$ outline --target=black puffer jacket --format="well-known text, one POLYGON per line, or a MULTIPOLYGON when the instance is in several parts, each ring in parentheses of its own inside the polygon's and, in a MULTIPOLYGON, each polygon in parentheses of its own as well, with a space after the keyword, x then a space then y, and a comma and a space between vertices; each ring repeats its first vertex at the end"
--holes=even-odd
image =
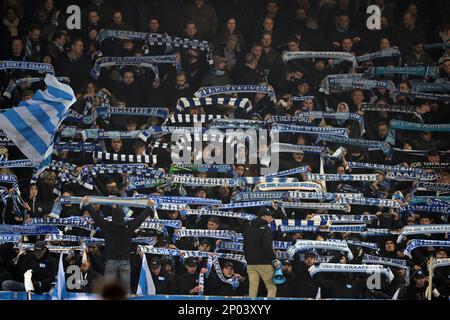
POLYGON ((38 260, 33 252, 27 252, 26 255, 20 257, 18 264, 18 272, 21 276, 21 279, 18 281, 23 281, 23 275, 27 270, 32 269, 32 277, 35 293, 42 293, 47 292, 51 289, 51 285, 55 278, 57 271, 57 263, 55 259, 51 256, 49 251, 47 248, 45 254, 38 260))
POLYGON ((272 265, 272 261, 276 259, 275 252, 274 252, 272 243, 273 237, 272 231, 270 227, 266 221, 260 218, 256 218, 251 222, 249 227, 244 231, 244 236, 243 247, 246 260, 248 265, 272 265))

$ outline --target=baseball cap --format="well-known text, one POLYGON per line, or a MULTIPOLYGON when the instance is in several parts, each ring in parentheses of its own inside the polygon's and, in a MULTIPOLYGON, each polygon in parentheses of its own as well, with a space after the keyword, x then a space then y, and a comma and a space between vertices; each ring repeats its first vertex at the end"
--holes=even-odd
POLYGON ((426 276, 425 272, 421 269, 419 270, 415 273, 414 277, 418 278, 422 278, 426 276))
POLYGON ((197 259, 194 257, 189 257, 185 259, 185 266, 193 267, 197 266, 197 259))
POLYGON ((150 267, 152 268, 156 268, 160 266, 161 264, 161 260, 157 257, 153 257, 150 261, 150 267))
POLYGON ((36 242, 34 246, 34 251, 37 252, 42 252, 46 250, 47 248, 44 241, 39 240, 37 241, 36 242))
POLYGON ((264 207, 260 208, 259 208, 256 214, 258 216, 256 217, 261 217, 266 215, 268 216, 272 216, 273 214, 270 210, 264 207))

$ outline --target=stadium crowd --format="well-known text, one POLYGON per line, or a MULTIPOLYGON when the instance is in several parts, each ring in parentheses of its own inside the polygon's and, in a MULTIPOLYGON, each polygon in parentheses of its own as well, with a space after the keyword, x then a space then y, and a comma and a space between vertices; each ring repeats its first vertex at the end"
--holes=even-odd
MULTIPOLYGON (((0 288, 4 291, 24 291, 24 273, 31 268, 35 294, 49 292, 55 283, 60 252, 64 252, 63 266, 78 265, 82 273, 81 286, 67 291, 95 293, 110 259, 131 261, 114 269, 129 272, 130 293, 137 293, 143 260, 148 264, 157 294, 242 296, 249 295, 250 265, 270 265, 277 256, 286 280, 273 290, 260 283, 257 295, 285 297, 391 299, 447 299, 450 292, 449 236, 450 188, 449 153, 450 1, 328 0, 247 0, 213 1, 196 0, 76 1, 81 8, 81 29, 68 30, 66 9, 72 0, 5 0, 1 2, 0 61, 50 63, 59 81, 69 83, 77 98, 57 132, 51 166, 37 177, 32 167, 8 167, 6 162, 26 158, 0 131, 1 218, 0 239, 0 288), (170 128, 179 128, 195 141, 194 123, 207 128, 231 129, 266 128, 279 134, 278 150, 271 144, 271 159, 279 158, 279 172, 293 170, 275 177, 281 180, 259 179, 267 162, 248 163, 251 140, 237 145, 235 164, 219 166, 181 165, 174 162, 170 128), (320 272, 320 264, 360 265, 382 264, 391 274, 383 276, 380 288, 367 286, 368 272, 320 272), (156 202, 156 209, 89 202, 96 197, 136 197, 150 194, 156 202), (272 228, 263 243, 243 243, 240 234, 248 234, 249 225, 258 227, 268 225, 272 228), (373 3, 381 8, 381 29, 368 30, 366 8, 373 3), (58 232, 21 233, 10 226, 57 226, 58 232), (133 229, 129 243, 114 242, 119 221, 133 229), (296 241, 313 241, 296 251, 296 241), (335 249, 331 243, 344 244, 348 251, 335 249), (444 263, 429 273, 430 266, 440 260, 444 263), (176 197, 192 197, 184 203, 175 202, 176 197), (230 85, 242 85, 233 92, 226 91, 230 85), (314 193, 330 198, 307 197, 314 193), (126 164, 144 165, 139 170, 126 164), (141 58, 155 56, 153 63, 141 58), (317 242, 331 244, 328 250, 317 242), (218 87, 215 93, 203 89, 218 87), (100 240, 111 240, 109 247, 100 240), (211 206, 206 201, 220 201, 211 206)), ((6 110, 32 98, 37 90, 45 88, 44 71, 19 68, 0 67, 0 110, 6 110)), ((212 153, 207 141, 200 142, 202 159, 224 155, 228 142, 226 134, 212 153)))

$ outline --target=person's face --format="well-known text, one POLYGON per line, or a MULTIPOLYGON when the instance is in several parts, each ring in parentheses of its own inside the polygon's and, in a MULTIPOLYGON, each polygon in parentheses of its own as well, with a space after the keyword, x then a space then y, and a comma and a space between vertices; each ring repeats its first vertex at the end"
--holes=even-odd
POLYGON ((349 52, 352 50, 352 46, 353 44, 351 39, 345 38, 347 39, 343 39, 342 43, 342 47, 344 51, 349 52))
POLYGON ((32 198, 33 198, 37 197, 38 193, 38 189, 37 186, 31 186, 29 190, 30 196, 32 198))
POLYGON ((149 23, 150 30, 151 32, 156 33, 159 29, 160 25, 159 21, 155 19, 151 19, 149 23))
POLYGON ((429 161, 427 162, 436 163, 440 163, 440 156, 438 155, 429 155, 427 159, 429 161))
POLYGON ((18 40, 14 40, 11 45, 11 49, 14 55, 18 55, 22 53, 23 48, 23 44, 22 41, 18 40))
POLYGON ((340 166, 337 168, 337 174, 341 174, 339 175, 345 174, 345 170, 344 167, 340 166))
POLYGON ((228 39, 226 43, 227 48, 233 50, 235 50, 237 46, 237 42, 233 39, 228 39))
POLYGON ((407 220, 407 225, 411 225, 415 224, 415 220, 414 217, 408 217, 407 220))
POLYGON ((93 29, 88 32, 88 36, 89 40, 95 40, 98 34, 97 30, 93 29))
POLYGON ((231 266, 227 266, 222 269, 224 276, 228 278, 232 277, 234 273, 233 267, 231 266))
POLYGON ((422 139, 427 142, 431 141, 431 137, 432 138, 431 132, 423 132, 422 135, 422 139))
POLYGON ((131 72, 126 72, 123 77, 123 81, 126 85, 130 85, 134 83, 134 74, 131 72))
POLYGON ((186 266, 187 272, 192 275, 195 274, 197 267, 198 266, 186 266))
POLYGON ((274 23, 272 19, 270 18, 266 18, 263 23, 263 29, 266 31, 272 31, 274 26, 274 23))
POLYGON ((227 22, 227 29, 230 33, 234 32, 234 31, 236 27, 236 20, 234 19, 229 19, 227 22))
POLYGON ((389 24, 389 21, 387 17, 386 16, 382 16, 381 19, 380 24, 382 29, 384 29, 388 28, 389 24))
POLYGON ((7 12, 7 13, 6 17, 8 21, 13 22, 17 17, 16 12, 14 10, 10 9, 7 12))
POLYGON ((198 250, 204 252, 208 252, 210 250, 210 246, 208 244, 202 243, 204 244, 200 244, 198 247, 198 250))
POLYGON ((412 29, 414 27, 415 21, 412 15, 408 13, 404 15, 403 20, 404 27, 407 29, 412 29))
POLYGON ((304 157, 304 154, 302 153, 293 153, 293 157, 296 162, 302 162, 304 157))
POLYGON ((187 36, 192 37, 194 37, 195 36, 197 32, 197 28, 196 28, 195 24, 187 24, 186 27, 185 31, 187 36))
POLYGON ((419 278, 415 277, 414 280, 415 283, 417 287, 424 287, 426 282, 426 278, 424 277, 419 278))
POLYGON ((91 12, 89 12, 88 17, 88 22, 93 25, 96 25, 100 19, 99 14, 98 16, 97 12, 93 11, 91 12))
POLYGON ((290 41, 288 44, 288 50, 291 51, 299 51, 299 43, 298 43, 294 41, 290 41))
POLYGON ((43 63, 52 64, 52 59, 49 55, 45 55, 47 56, 44 56, 42 61, 43 63))
POLYGON ((207 229, 210 230, 217 230, 219 226, 220 225, 212 221, 208 221, 207 224, 207 229))
POLYGON ((394 252, 395 248, 395 245, 393 241, 387 241, 385 244, 385 248, 386 252, 394 252))
POLYGON ((283 264, 281 268, 283 273, 292 273, 292 265, 287 264, 283 264))
POLYGON ((134 43, 130 40, 126 40, 125 42, 124 40, 123 46, 125 50, 132 51, 134 48, 134 43))
POLYGON ((400 83, 399 86, 399 91, 402 92, 409 92, 410 90, 407 84, 405 83, 400 83))
POLYGON ((315 258, 313 257, 306 257, 304 261, 304 262, 307 267, 311 267, 315 262, 315 258))
POLYGON ((95 84, 91 83, 90 82, 87 86, 87 93, 95 93, 96 91, 96 89, 95 84))
POLYGON ((262 47, 260 46, 253 46, 251 50, 251 52, 255 55, 258 60, 260 59, 262 52, 262 47))
POLYGON ((385 138, 387 136, 388 132, 388 126, 386 125, 381 125, 379 126, 378 127, 378 136, 381 138, 385 138))
POLYGON ((72 45, 71 50, 73 54, 79 55, 81 56, 83 52, 84 48, 83 43, 82 41, 77 41, 72 45))
POLYGON ((348 111, 346 105, 342 104, 339 104, 338 107, 337 112, 346 112, 348 111))
POLYGON ((29 34, 30 38, 33 42, 38 42, 40 38, 41 32, 39 29, 34 29, 32 30, 31 30, 29 34))
POLYGON ((117 184, 116 182, 112 182, 108 184, 107 183, 106 188, 109 194, 117 193, 118 191, 117 184))
POLYGON ((44 9, 48 12, 49 12, 53 9, 54 5, 53 0, 48 0, 44 1, 44 9))
POLYGON ((229 194, 229 190, 227 186, 220 186, 218 190, 220 195, 225 196, 229 194))
POLYGON ((122 141, 119 139, 114 139, 111 141, 111 145, 113 149, 113 150, 117 151, 121 149, 122 147, 122 141))
POLYGON ((56 183, 56 175, 54 174, 49 174, 45 179, 46 184, 51 185, 49 186, 54 186, 56 183))
POLYGON ((447 252, 444 250, 439 250, 436 254, 436 258, 447 258, 447 252))
POLYGON ((273 218, 273 217, 269 215, 265 215, 261 217, 262 219, 266 221, 266 222, 270 224, 272 222, 273 218))
POLYGON ((164 264, 163 266, 163 270, 165 273, 169 273, 172 272, 172 268, 170 264, 164 264))
POLYGON ((235 171, 236 171, 236 175, 239 177, 240 177, 244 176, 245 170, 246 169, 242 166, 238 166, 235 171))
POLYGON ((33 251, 34 254, 37 259, 40 260, 44 255, 46 251, 44 250, 40 251, 33 251))
POLYGON ((325 68, 325 63, 322 61, 320 60, 316 62, 315 65, 315 69, 320 72, 321 70, 322 72, 325 68))
POLYGON ((272 39, 271 35, 267 34, 265 34, 264 36, 263 34, 262 40, 262 44, 265 48, 269 48, 270 47, 272 43, 272 39))
POLYGON ((66 36, 64 35, 62 35, 56 40, 57 42, 60 46, 64 46, 66 43, 66 36))
POLYGON ((271 15, 276 15, 277 11, 278 11, 278 7, 277 3, 273 2, 269 2, 271 3, 268 3, 266 8, 268 13, 271 15))
POLYGON ((354 92, 353 91, 352 98, 353 102, 358 105, 362 103, 364 100, 364 96, 362 92, 358 90, 354 92))
POLYGON ((338 23, 341 28, 347 28, 349 24, 349 18, 346 16, 340 16, 338 19, 338 23))
POLYGON ((156 275, 157 277, 160 273, 162 268, 161 265, 157 265, 157 266, 151 268, 152 273, 156 275))
POLYGON ((178 215, 178 212, 176 211, 170 211, 167 215, 167 216, 169 220, 173 220, 177 219, 178 215))
POLYGON ((430 219, 428 218, 420 218, 419 223, 419 224, 424 225, 429 225, 430 223, 430 219))
POLYGON ((119 12, 117 12, 113 14, 113 20, 114 24, 121 24, 122 22, 122 14, 119 12))
POLYGON ((133 131, 137 129, 137 124, 135 123, 128 123, 126 126, 126 130, 129 131, 133 131))
POLYGON ((178 75, 176 78, 176 84, 179 86, 184 86, 186 82, 186 76, 184 75, 178 75))
POLYGON ((314 106, 312 99, 308 99, 303 102, 303 106, 305 109, 312 110, 314 106))
POLYGON ((308 93, 309 91, 309 84, 303 83, 297 86, 298 91, 300 95, 304 95, 308 93))
POLYGON ((424 51, 423 43, 420 43, 414 46, 414 50, 416 54, 422 54, 424 51))
POLYGON ((444 71, 448 74, 450 74, 450 61, 445 61, 443 65, 443 67, 444 71))
POLYGON ((203 190, 199 190, 196 194, 197 197, 200 198, 206 198, 206 192, 203 190))

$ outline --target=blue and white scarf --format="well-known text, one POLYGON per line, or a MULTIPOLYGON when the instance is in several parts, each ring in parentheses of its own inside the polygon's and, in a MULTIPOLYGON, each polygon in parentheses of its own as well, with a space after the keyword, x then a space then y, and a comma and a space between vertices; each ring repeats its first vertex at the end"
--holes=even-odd
POLYGON ((44 73, 49 73, 53 75, 55 74, 54 68, 51 64, 35 62, 17 61, 0 61, 0 70, 11 69, 19 69, 32 70, 44 73))
POLYGON ((256 217, 255 215, 246 213, 239 212, 225 211, 214 210, 200 209, 188 209, 186 210, 182 210, 181 209, 180 214, 182 217, 187 215, 208 216, 214 216, 230 218, 234 218, 246 220, 250 221, 255 219, 256 217))
MULTIPOLYGON (((366 225, 333 225, 327 226, 325 221, 321 226, 313 225, 299 226, 285 225, 281 225, 279 228, 280 231, 284 233, 291 233, 312 232, 324 232, 347 233, 361 233, 366 231, 367 229, 366 225)), ((310 219, 306 221, 311 221, 310 219)))
MULTIPOLYGON (((331 59, 339 61, 344 60, 342 61, 347 61, 352 62, 354 68, 357 64, 356 57, 352 54, 348 52, 341 52, 329 51, 331 52, 323 51, 295 51, 297 52, 284 51, 282 54, 282 59, 284 63, 297 59, 331 59)), ((337 63, 339 62, 334 62, 337 63)))
POLYGON ((56 234, 60 234, 58 228, 54 226, 42 225, 15 225, 1 224, 0 227, 0 234, 9 234, 28 235, 26 236, 33 235, 56 234))
POLYGON ((156 160, 156 156, 155 155, 151 156, 147 155, 137 155, 129 154, 113 153, 98 151, 97 152, 93 152, 93 158, 97 160, 108 161, 116 161, 132 163, 142 163, 153 164, 157 162, 156 160))
POLYGON ((382 76, 388 74, 394 74, 409 75, 425 77, 437 77, 439 74, 439 68, 435 66, 426 66, 420 65, 422 66, 410 66, 398 67, 390 66, 378 67, 374 67, 370 72, 372 76, 382 76))
POLYGON ((381 150, 386 154, 392 151, 388 143, 381 141, 370 140, 360 139, 349 138, 338 136, 326 134, 320 134, 318 138, 319 141, 324 141, 341 144, 348 145, 356 146, 366 148, 370 151, 371 150, 381 150))
POLYGON ((410 259, 411 257, 411 253, 414 249, 422 247, 445 247, 450 248, 450 241, 435 240, 431 240, 413 239, 407 246, 404 252, 410 259))
POLYGON ((232 197, 233 202, 240 202, 255 201, 276 200, 287 200, 288 196, 287 192, 283 191, 261 192, 263 191, 252 191, 250 192, 239 192, 232 197))
MULTIPOLYGON (((8 86, 3 94, 3 96, 7 97, 9 100, 11 97, 12 93, 17 86, 27 83, 28 84, 44 81, 45 78, 41 77, 26 77, 24 78, 14 79, 8 86)), ((70 83, 70 79, 67 77, 56 77, 58 81, 64 82, 66 83, 70 83)))
POLYGON ((311 173, 307 173, 306 176, 307 176, 307 180, 312 181, 320 180, 327 181, 376 181, 378 177, 377 174, 323 174, 311 173))
POLYGON ((207 41, 201 41, 196 39, 182 38, 174 36, 152 33, 148 33, 145 38, 146 44, 146 49, 144 46, 144 53, 148 54, 149 50, 148 47, 154 45, 166 45, 174 47, 190 49, 204 51, 206 55, 207 62, 211 65, 213 64, 213 53, 212 48, 207 41))
POLYGON ((276 101, 275 92, 271 86, 261 85, 228 85, 224 86, 217 86, 203 87, 194 93, 194 96, 198 98, 203 98, 215 95, 219 95, 233 93, 261 93, 266 94, 270 96, 272 101, 276 101))
POLYGON ((445 82, 425 83, 416 82, 412 84, 412 87, 411 91, 416 92, 450 92, 450 82, 445 82))
POLYGON ((82 142, 84 143, 78 142, 59 142, 54 144, 54 150, 57 151, 62 151, 83 152, 94 152, 98 151, 99 147, 99 145, 94 143, 90 143, 82 142))
POLYGON ((344 138, 348 138, 348 130, 344 128, 322 127, 303 126, 293 125, 280 124, 276 124, 272 126, 271 135, 273 132, 290 133, 301 133, 327 135, 332 135, 344 138))
POLYGON ((105 119, 113 115, 131 115, 135 116, 156 117, 166 119, 169 113, 168 109, 163 107, 132 107, 128 106, 124 107, 112 106, 105 106, 96 108, 97 114, 101 117, 105 119))
POLYGON ((178 229, 173 233, 174 242, 184 237, 192 237, 211 238, 234 241, 232 242, 238 241, 243 239, 243 235, 230 230, 217 230, 195 229, 178 229))
MULTIPOLYGON (((440 234, 445 233, 443 234, 450 232, 450 224, 440 224, 436 225, 410 225, 404 226, 400 233, 400 234, 397 239, 397 243, 401 243, 405 236, 420 234, 440 234)), ((450 213, 450 209, 449 207, 449 211, 450 213)))
POLYGON ((444 102, 445 103, 450 102, 450 94, 438 94, 434 93, 418 92, 398 92, 397 95, 401 97, 405 97, 412 100, 420 99, 424 100, 440 102, 444 102))
POLYGON ((318 266, 312 265, 308 270, 312 278, 316 273, 327 272, 331 272, 336 273, 334 272, 345 273, 367 273, 371 274, 375 273, 384 274, 388 278, 390 283, 394 278, 392 272, 388 267, 386 268, 381 265, 370 265, 350 264, 328 263, 322 263, 318 266))
POLYGON ((396 208, 400 208, 400 206, 398 202, 394 200, 389 199, 373 198, 344 198, 336 199, 336 203, 343 204, 348 204, 366 206, 375 206, 379 207, 396 208))
POLYGON ((399 181, 435 181, 439 178, 436 174, 432 173, 425 173, 407 172, 391 171, 386 174, 386 178, 389 179, 399 181))
POLYGON ((396 48, 385 48, 387 49, 382 49, 376 52, 371 53, 363 55, 356 57, 357 62, 362 62, 381 58, 396 57, 401 57, 401 52, 396 48))
POLYGON ((297 242, 293 245, 287 249, 287 252, 292 259, 298 251, 304 250, 316 249, 345 252, 350 261, 353 259, 353 255, 347 244, 348 243, 343 242, 327 241, 303 240, 297 240, 297 242))
POLYGON ((321 146, 305 145, 298 145, 283 143, 273 143, 271 146, 271 152, 290 153, 313 153, 324 154, 326 151, 326 147, 321 146))
POLYGON ((279 205, 281 208, 300 209, 304 209, 325 210, 330 210, 347 211, 349 210, 349 206, 335 203, 310 203, 288 202, 280 202, 279 205))
POLYGON ((92 230, 93 228, 89 220, 90 219, 86 219, 79 217, 71 217, 67 218, 32 218, 24 225, 39 225, 46 226, 44 225, 53 226, 65 226, 76 227, 88 230, 92 230))
POLYGON ((182 112, 187 108, 203 106, 214 105, 218 104, 223 105, 228 105, 238 107, 249 113, 253 110, 252 104, 248 98, 241 98, 219 97, 197 97, 195 98, 182 98, 178 99, 176 107, 177 111, 182 112))
POLYGON ((378 104, 364 103, 362 104, 361 105, 361 110, 364 111, 371 111, 382 112, 380 111, 389 112, 404 113, 417 114, 418 108, 417 106, 404 105, 388 104, 378 104))
POLYGON ((321 185, 313 182, 292 182, 288 183, 262 183, 255 186, 255 190, 258 191, 264 191, 285 190, 299 190, 314 191, 318 192, 322 191, 322 189, 321 185))

